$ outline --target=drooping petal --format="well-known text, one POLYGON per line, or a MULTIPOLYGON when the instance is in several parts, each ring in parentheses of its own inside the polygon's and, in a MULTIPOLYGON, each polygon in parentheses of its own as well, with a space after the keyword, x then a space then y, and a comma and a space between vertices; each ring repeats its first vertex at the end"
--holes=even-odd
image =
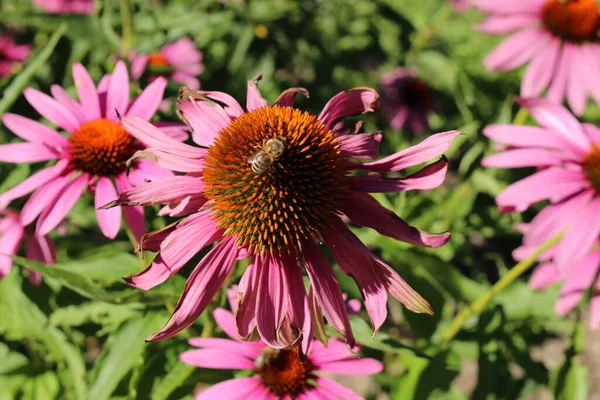
POLYGON ((163 340, 173 336, 191 325, 205 309, 226 280, 232 270, 237 254, 235 242, 232 238, 225 238, 201 260, 187 280, 183 293, 171 317, 165 326, 158 332, 148 337, 147 341, 154 341, 163 340))
POLYGON ((256 304, 259 285, 260 269, 256 264, 256 256, 252 263, 248 266, 241 279, 239 284, 238 291, 240 298, 236 315, 236 323, 239 336, 247 340, 254 334, 259 334, 255 331, 256 325, 256 304))
MULTIPOLYGON (((127 206, 125 207, 117 207, 122 209, 125 219, 135 238, 135 239, 139 241, 145 232, 145 223, 144 210, 142 206, 127 206)), ((121 173, 114 178, 118 193, 131 189, 133 187, 127 178, 125 173, 121 173)))
POLYGON ((116 199, 118 195, 114 185, 110 179, 105 177, 99 177, 96 185, 95 200, 96 215, 100 229, 105 236, 110 239, 114 239, 120 230, 122 213, 121 207, 116 207, 109 209, 98 209, 102 206, 116 199))
POLYGON ((210 99, 222 104, 225 111, 232 119, 239 117, 244 111, 241 105, 237 101, 237 100, 227 93, 215 91, 199 91, 199 93, 204 95, 210 99))
POLYGON ((360 193, 353 193, 345 198, 341 211, 354 222, 360 225, 372 228, 383 235, 408 243, 419 246, 434 247, 439 247, 447 243, 450 239, 450 233, 432 234, 422 231, 408 224, 393 212, 383 207, 371 195, 360 193))
POLYGON ((307 89, 300 87, 293 87, 287 89, 283 92, 280 95, 275 102, 275 106, 276 105, 283 107, 293 107, 295 102, 296 95, 301 94, 308 98, 310 97, 307 89))
POLYGON ((372 134, 363 134, 339 136, 338 141, 341 149, 348 158, 371 159, 377 158, 379 154, 379 146, 383 136, 379 133, 374 133, 372 134))
POLYGON ((126 282, 131 285, 140 289, 147 290, 158 285, 178 272, 195 255, 208 245, 220 239, 223 235, 223 230, 216 227, 216 222, 210 217, 210 209, 193 215, 186 219, 179 222, 176 226, 164 239, 160 244, 159 249, 160 251, 149 267, 139 273, 126 278, 126 282))
POLYGON ((354 88, 339 93, 329 100, 318 117, 321 122, 328 127, 332 128, 336 122, 346 117, 370 112, 379 107, 379 96, 375 90, 368 88, 354 88))

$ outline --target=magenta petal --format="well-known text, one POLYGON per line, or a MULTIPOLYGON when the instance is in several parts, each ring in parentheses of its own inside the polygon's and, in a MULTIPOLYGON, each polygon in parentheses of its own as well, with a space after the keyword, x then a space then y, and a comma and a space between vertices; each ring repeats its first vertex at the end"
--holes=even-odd
POLYGON ((110 239, 114 239, 118 234, 121 224, 121 220, 122 214, 121 207, 116 207, 109 209, 100 209, 98 208, 117 198, 117 192, 111 180, 105 177, 99 177, 98 181, 96 185, 95 200, 96 215, 100 229, 105 236, 110 239))
POLYGON ((238 289, 241 296, 236 313, 236 323, 239 336, 243 338, 248 338, 254 331, 256 327, 256 304, 259 285, 259 268, 256 264, 256 259, 254 259, 252 263, 248 266, 241 279, 238 289))
POLYGON ((228 380, 215 384, 196 395, 195 400, 214 400, 218 399, 229 400, 245 400, 254 399, 258 389, 263 387, 260 379, 255 377, 247 377, 228 380))
POLYGON ((127 111, 126 115, 137 117, 144 120, 149 121, 155 113, 163 99, 164 91, 167 85, 167 81, 164 77, 159 77, 146 87, 143 91, 133 102, 127 111))
POLYGON ((523 77, 521 88, 521 95, 524 97, 536 97, 542 94, 543 90, 547 87, 551 80, 555 71, 555 66, 559 58, 559 52, 561 44, 561 38, 555 37, 550 40, 548 45, 534 56, 529 65, 523 77))
POLYGON ((340 144, 340 148, 348 158, 371 159, 377 158, 379 154, 379 146, 383 136, 379 133, 374 133, 372 134, 368 134, 346 135, 338 137, 338 143, 340 144))
POLYGON ((24 235, 24 228, 17 222, 16 222, 3 232, 0 238, 0 279, 8 274, 12 268, 13 262, 12 258, 10 256, 16 255, 24 235))
POLYGON ((263 341, 268 345, 275 348, 281 348, 285 347, 279 341, 279 337, 277 333, 278 328, 282 324, 284 316, 284 303, 288 300, 286 296, 289 295, 285 289, 284 277, 281 270, 282 266, 275 257, 269 256, 261 257, 257 260, 257 267, 259 271, 259 285, 257 290, 256 313, 256 320, 258 331, 263 341))
POLYGON ((536 290, 544 289, 558 282, 562 277, 559 270, 556 267, 554 263, 550 262, 537 266, 529 281, 530 287, 536 290))
POLYGON ((86 118, 83 110, 81 105, 76 101, 59 85, 53 84, 50 88, 51 93, 54 98, 72 112, 77 118, 81 122, 85 122, 86 118))
POLYGON ((43 143, 21 142, 23 143, 15 143, 0 145, 0 161, 10 163, 28 163, 52 160, 57 158, 58 154, 50 147, 43 143))
POLYGON ((600 251, 594 251, 586 256, 581 260, 576 263, 569 273, 565 282, 561 289, 561 294, 556 304, 555 309, 557 314, 562 315, 572 310, 579 302, 583 298, 585 291, 589 289, 597 275, 600 265, 600 251))
POLYGON ((538 27, 534 27, 521 30, 506 39, 489 55, 484 59, 484 64, 488 70, 495 71, 504 71, 514 69, 522 65, 532 58, 536 52, 540 50, 551 38, 550 34, 538 27))
POLYGON ((43 143, 54 148, 63 148, 68 146, 68 140, 53 129, 50 128, 36 121, 14 114, 7 113, 3 115, 2 120, 7 128, 23 139, 33 143, 43 143))
POLYGON ((53 206, 57 197, 65 188, 69 184, 71 177, 69 175, 58 177, 37 189, 26 202, 23 207, 20 215, 23 225, 28 225, 31 223, 46 209, 53 206))
POLYGON ((282 92, 275 102, 275 105, 282 107, 293 107, 295 102, 296 95, 301 94, 308 98, 310 97, 307 89, 299 87, 292 87, 294 88, 289 88, 282 92))
POLYGON ((370 112, 379 107, 379 95, 373 89, 365 88, 354 88, 339 93, 329 100, 318 117, 323 124, 330 128, 341 119, 346 117, 370 112))
POLYGON ((450 241, 450 233, 432 234, 422 231, 408 224, 394 213, 380 205, 373 197, 367 194, 359 193, 351 193, 351 195, 344 200, 342 207, 342 212, 358 225, 369 227, 382 234, 413 245, 431 247, 439 247, 450 241))
POLYGON ((237 100, 227 93, 215 91, 198 91, 210 99, 214 100, 223 104, 223 108, 230 118, 234 119, 239 117, 244 111, 240 104, 237 101, 237 100))
MULTIPOLYGON (((260 353, 264 346, 265 345, 258 342, 244 342, 221 338, 205 338, 200 337, 196 338, 193 338, 188 341, 190 345, 201 348, 212 349, 217 349, 230 352, 248 358, 246 359, 254 360, 260 353)), ((232 319, 233 315, 231 315, 232 319)))
POLYGON ((241 340, 240 339, 237 330, 236 322, 235 317, 231 312, 221 308, 217 308, 213 313, 214 318, 218 326, 231 338, 237 341, 241 340))
POLYGON ((110 203, 110 206, 121 205, 140 205, 144 206, 160 204, 165 204, 183 198, 200 194, 204 188, 203 179, 195 177, 182 175, 183 176, 174 176, 146 183, 140 186, 134 187, 118 195, 118 199, 110 203))
POLYGON ((336 374, 347 375, 370 375, 379 373, 384 370, 384 365, 380 362, 371 358, 357 358, 355 359, 348 359, 334 362, 322 363, 319 366, 319 371, 327 372, 336 374))
MULTIPOLYGON (((118 208, 122 208, 125 219, 136 240, 139 241, 145 232, 145 225, 144 208, 141 206, 127 206, 118 208)), ((120 193, 133 187, 129 181, 125 173, 115 176, 115 182, 118 192, 120 193)))
POLYGON ((208 100, 190 98, 189 101, 180 100, 177 104, 178 110, 182 118, 189 126, 192 131, 192 135, 194 142, 201 146, 209 146, 213 143, 214 139, 218 137, 219 133, 229 125, 231 121, 231 117, 227 114, 223 108, 215 102, 208 100))
POLYGON ((326 257, 313 244, 307 244, 302 247, 304 257, 305 265, 310 281, 311 286, 325 316, 331 325, 338 331, 344 335, 350 347, 353 347, 355 342, 349 320, 340 285, 330 264, 326 257))
POLYGON ((57 197, 53 207, 48 209, 42 214, 38 220, 36 228, 36 232, 41 235, 46 235, 60 223, 75 204, 86 186, 89 178, 88 178, 87 174, 82 174, 69 183, 61 194, 57 197))
POLYGON ((74 114, 68 108, 61 104, 51 97, 33 88, 27 88, 23 92, 28 102, 45 118, 54 123, 63 129, 69 132, 74 132, 79 127, 80 122, 74 114))
POLYGON ((448 167, 448 162, 444 156, 442 159, 425 167, 420 171, 401 179, 386 179, 378 175, 368 175, 354 176, 350 177, 350 189, 357 192, 373 192, 386 193, 413 190, 424 190, 436 188, 443 183, 448 167))
POLYGON ((233 267, 237 254, 235 242, 232 238, 226 238, 214 248, 201 260, 187 280, 183 293, 171 317, 165 326, 158 332, 148 337, 147 341, 154 341, 163 340, 173 336, 191 325, 205 309, 228 277, 233 267))
POLYGON ((262 97, 259 90, 257 86, 258 83, 262 78, 261 74, 252 80, 248 81, 247 88, 247 101, 246 105, 247 111, 251 111, 268 105, 267 101, 262 97))
POLYGON ((216 228, 216 222, 210 217, 210 209, 196 214, 178 223, 175 228, 166 237, 160 244, 160 249, 159 253, 148 268, 137 274, 126 278, 127 283, 138 288, 146 290, 156 286, 175 274, 194 256, 202 249, 208 245, 220 239, 223 235, 223 230, 216 228))
POLYGON ((27 238, 26 248, 26 252, 25 254, 27 259, 39 261, 47 264, 51 264, 55 262, 56 258, 56 250, 54 242, 46 236, 40 236, 32 235, 27 238))
POLYGON ((106 117, 111 120, 117 121, 117 112, 121 115, 125 115, 129 101, 129 77, 127 69, 124 62, 120 60, 116 64, 115 68, 111 76, 110 82, 108 87, 106 101, 106 117))
POLYGON ((375 172, 384 172, 399 171, 403 169, 423 163, 444 153, 450 147, 452 140, 462 133, 458 131, 449 131, 432 135, 427 138, 420 143, 416 145, 392 155, 377 161, 363 164, 357 167, 357 168, 375 172))
MULTIPOLYGON (((202 368, 221 369, 252 369, 254 366, 253 362, 248 358, 239 354, 234 351, 226 349, 221 349, 212 348, 208 349, 200 349, 187 351, 179 355, 179 357, 182 362, 202 368)), ((219 339, 211 339, 215 341, 219 339)))
POLYGON ((317 385, 321 388, 326 390, 334 394, 340 398, 346 400, 364 400, 364 398, 355 393, 351 390, 340 384, 330 379, 322 377, 317 377, 317 385))
POLYGON ((96 87, 88 72, 82 64, 78 63, 74 63, 72 68, 73 80, 78 93, 79 101, 80 102, 87 121, 93 121, 101 118, 101 112, 98 94, 96 87))
POLYGON ((56 165, 42 170, 32 175, 19 184, 0 195, 0 206, 4 205, 12 200, 25 195, 33 191, 39 187, 51 181, 60 175, 69 165, 69 160, 61 160, 56 165))

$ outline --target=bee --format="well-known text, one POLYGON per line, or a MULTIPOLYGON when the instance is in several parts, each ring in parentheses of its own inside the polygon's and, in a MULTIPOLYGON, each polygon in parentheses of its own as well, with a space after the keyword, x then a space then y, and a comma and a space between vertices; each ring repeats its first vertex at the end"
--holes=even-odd
POLYGON ((267 347, 261 351, 261 352, 254 362, 254 365, 257 370, 261 370, 270 364, 272 360, 276 359, 280 355, 280 350, 268 347, 267 347))
POLYGON ((257 175, 261 175, 267 171, 281 156, 284 152, 286 143, 284 137, 278 136, 268 140, 261 146, 256 146, 260 149, 250 157, 248 158, 248 162, 251 166, 252 171, 257 175))

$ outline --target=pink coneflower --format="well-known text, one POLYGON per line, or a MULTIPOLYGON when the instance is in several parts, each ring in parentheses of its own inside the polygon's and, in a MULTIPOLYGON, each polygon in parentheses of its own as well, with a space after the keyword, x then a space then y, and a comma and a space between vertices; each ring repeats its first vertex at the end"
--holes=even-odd
POLYGON ((178 104, 180 114, 192 129, 193 139, 201 148, 175 142, 144 121, 129 116, 122 121, 127 131, 151 147, 137 156, 152 158, 162 167, 185 173, 121 193, 118 204, 146 205, 167 204, 160 214, 188 217, 162 230, 146 234, 139 247, 159 253, 153 263, 144 271, 127 279, 131 285, 147 290, 163 282, 179 270, 206 245, 219 242, 196 267, 188 279, 184 292, 170 320, 161 331, 151 336, 149 340, 167 339, 192 324, 228 278, 237 259, 252 257, 239 285, 238 330, 243 338, 259 337, 270 346, 280 348, 294 346, 304 336, 306 346, 312 337, 311 314, 316 322, 322 322, 321 310, 332 326, 346 336, 351 345, 353 340, 339 283, 323 250, 327 247, 345 273, 352 276, 360 288, 376 331, 386 319, 387 291, 414 312, 432 313, 430 305, 389 266, 375 255, 350 231, 341 218, 343 214, 355 223, 372 228, 385 235, 419 246, 438 247, 449 241, 449 234, 428 234, 410 226, 368 194, 430 189, 443 183, 448 162, 443 158, 415 173, 400 179, 385 179, 378 173, 399 171, 425 162, 445 151, 458 132, 447 132, 431 136, 420 144, 378 161, 356 164, 352 158, 373 159, 378 156, 379 134, 339 134, 331 129, 345 117, 372 111, 378 104, 378 94, 371 89, 359 88, 340 92, 330 100, 318 116, 293 108, 296 92, 307 93, 303 88, 287 89, 271 107, 260 95, 255 81, 249 81, 246 111, 230 96, 221 92, 186 92, 178 104), (310 283, 308 296, 304 287, 302 265, 306 269, 310 283), (350 171, 363 171, 359 176, 348 176, 350 171))
MULTIPOLYGON (((530 283, 535 288, 543 288, 561 280, 565 281, 555 309, 560 315, 572 310, 592 284, 600 265, 600 252, 597 245, 600 227, 600 129, 590 124, 580 124, 574 116, 561 106, 542 99, 521 99, 521 105, 526 108, 541 126, 491 125, 485 128, 484 135, 507 146, 506 150, 483 160, 484 166, 505 168, 538 167, 537 172, 507 187, 496 199, 498 206, 505 210, 523 211, 536 202, 547 200, 551 202, 529 224, 521 226, 520 230, 524 233, 523 246, 515 251, 515 259, 524 259, 544 243, 561 232, 565 232, 559 243, 539 257, 543 264, 538 267, 530 283)), ((596 304, 591 321, 595 327, 600 327, 600 304, 596 304)))
POLYGON ((148 67, 151 81, 158 76, 164 76, 173 81, 185 85, 191 89, 196 90, 200 88, 200 82, 197 77, 204 71, 204 67, 202 63, 203 53, 197 49, 193 41, 186 37, 184 37, 162 47, 158 52, 133 56, 132 61, 132 76, 135 80, 139 79, 148 67))
MULTIPOLYGON (((150 120, 161 101, 167 80, 161 78, 149 85, 133 102, 129 103, 129 80, 124 62, 118 62, 112 75, 104 76, 97 89, 85 68, 80 64, 73 64, 73 75, 79 98, 79 103, 68 95, 62 87, 55 85, 51 86, 52 97, 32 88, 25 89, 24 94, 29 103, 44 117, 68 133, 68 138, 40 123, 18 115, 8 113, 1 117, 6 127, 28 142, 0 145, 0 162, 23 163, 58 160, 53 166, 43 169, 0 196, 0 204, 6 204, 12 200, 34 192, 22 208, 21 219, 26 226, 38 218, 36 230, 39 235, 45 235, 59 224, 76 202, 85 188, 95 193, 95 203, 98 207, 117 197, 118 193, 144 181, 173 175, 170 171, 165 170, 148 161, 141 161, 134 164, 130 175, 126 174, 126 161, 138 150, 145 146, 126 132, 119 122, 118 114, 135 116, 143 120, 150 120)), ((145 229, 143 207, 136 207, 123 209, 119 207, 111 210, 97 210, 98 223, 105 236, 113 239, 120 230, 122 211, 129 226, 137 237, 141 237, 145 229)))
POLYGON ((60 14, 91 14, 95 12, 94 0, 31 0, 36 7, 40 8, 49 13, 60 14))
POLYGON ((537 97, 548 87, 547 97, 555 102, 561 103, 566 95, 572 111, 579 115, 584 112, 588 95, 600 103, 600 46, 597 33, 600 26, 600 16, 596 0, 509 0, 475 0, 474 4, 491 16, 479 26, 482 31, 489 34, 504 34, 514 31, 519 31, 503 42, 483 61, 489 70, 498 71, 512 70, 530 62, 522 82, 521 95, 525 97, 537 97))
POLYGON ((471 7, 471 0, 448 0, 455 12, 461 12, 465 11, 471 7))
POLYGON ((0 35, 0 78, 3 78, 11 74, 14 70, 15 64, 22 62, 27 58, 31 51, 31 46, 27 44, 16 44, 13 37, 7 34, 0 35))
POLYGON ((399 68, 394 71, 383 74, 381 78, 381 84, 384 107, 388 122, 392 128, 397 129, 407 128, 417 133, 428 130, 428 115, 434 111, 433 96, 427 84, 417 76, 416 71, 399 68))
MULTIPOLYGON (((23 242, 25 242, 25 258, 50 264, 55 263, 55 247, 53 242, 45 236, 36 235, 32 230, 26 228, 22 223, 17 212, 12 210, 0 210, 0 279, 9 274, 11 270, 13 263, 11 256, 17 255, 23 242)), ((36 286, 41 283, 41 275, 34 271, 28 270, 30 282, 36 286)))
POLYGON ((328 378, 319 375, 319 372, 331 373, 343 375, 360 375, 365 376, 377 374, 383 370, 383 364, 375 359, 367 358, 359 358, 349 352, 344 343, 338 340, 331 340, 326 347, 318 341, 313 344, 311 353, 305 358, 301 358, 297 348, 280 350, 272 349, 262 342, 241 342, 238 338, 236 328, 236 318, 232 313, 223 309, 215 309, 214 316, 217 323, 233 340, 218 338, 190 338, 189 343, 199 349, 184 352, 179 356, 182 362, 202 368, 219 369, 246 370, 252 371, 252 376, 224 381, 200 392, 196 395, 195 400, 220 399, 224 400, 241 399, 294 399, 298 400, 319 399, 337 399, 354 400, 363 398, 351 390, 328 378))

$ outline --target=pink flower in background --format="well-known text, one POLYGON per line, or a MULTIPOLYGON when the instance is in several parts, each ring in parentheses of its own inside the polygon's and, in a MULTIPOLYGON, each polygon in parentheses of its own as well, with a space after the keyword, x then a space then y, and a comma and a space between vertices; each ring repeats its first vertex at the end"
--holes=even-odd
POLYGON ((62 14, 92 14, 95 10, 94 0, 32 0, 33 4, 37 7, 49 13, 62 14))
POLYGON ((454 131, 433 135, 418 145, 377 161, 362 163, 351 162, 353 158, 372 160, 378 157, 378 147, 381 137, 377 134, 341 134, 331 130, 342 118, 371 111, 379 104, 376 91, 363 88, 347 90, 333 97, 317 117, 293 107, 295 94, 308 92, 301 88, 287 89, 271 107, 260 94, 255 80, 248 83, 246 111, 229 94, 217 92, 184 93, 184 100, 178 101, 179 113, 191 128, 196 147, 176 142, 145 122, 133 117, 122 118, 128 132, 149 146, 145 154, 159 165, 186 174, 164 179, 121 193, 118 204, 143 205, 166 204, 160 215, 188 216, 163 230, 145 234, 140 248, 160 253, 145 271, 127 279, 131 285, 143 289, 155 287, 179 271, 193 256, 212 243, 217 243, 192 271, 175 312, 163 329, 148 338, 152 341, 169 338, 191 325, 204 310, 230 275, 237 259, 252 257, 239 284, 239 305, 236 316, 239 335, 247 339, 260 336, 265 343, 276 348, 294 347, 301 339, 305 353, 312 340, 314 327, 311 320, 322 323, 321 311, 332 326, 343 334, 351 346, 354 342, 340 286, 322 247, 328 248, 344 273, 352 276, 360 288, 375 330, 383 324, 387 314, 387 291, 414 312, 431 313, 430 305, 389 266, 370 251, 350 230, 341 218, 342 213, 353 222, 374 229, 380 233, 417 246, 440 247, 449 240, 450 234, 429 234, 412 227, 376 201, 368 192, 386 193, 435 188, 443 182, 448 163, 444 157, 419 171, 400 179, 385 179, 380 173, 399 171, 440 156, 459 133, 454 131), (303 268, 308 274, 311 289, 306 293, 303 281, 303 268), (362 175, 350 176, 349 171, 362 171, 362 175))
MULTIPOLYGON (((36 235, 35 233, 25 227, 20 220, 19 214, 15 211, 9 209, 0 211, 0 279, 9 274, 13 264, 12 256, 17 255, 23 242, 25 242, 25 258, 50 264, 55 263, 55 247, 53 242, 45 236, 36 235)), ((31 283, 37 286, 41 283, 41 276, 39 273, 29 270, 29 278, 31 283)))
POLYGON ((515 69, 524 64, 529 63, 521 84, 521 95, 525 97, 538 97, 548 88, 546 96, 554 102, 561 103, 565 97, 574 113, 579 115, 583 113, 589 96, 600 103, 600 46, 597 33, 600 26, 600 16, 596 0, 524 0, 475 0, 474 5, 490 15, 479 27, 482 32, 495 35, 518 31, 501 43, 484 61, 486 67, 493 71, 503 71, 515 69))
MULTIPOLYGON (((523 245, 513 253, 517 261, 526 258, 544 243, 560 233, 565 232, 558 244, 544 253, 530 283, 535 288, 543 288, 560 281, 564 281, 556 309, 557 313, 563 314, 573 309, 592 285, 600 266, 600 248, 597 243, 600 231, 600 129, 591 124, 580 124, 574 116, 563 107, 542 99, 521 99, 521 105, 526 108, 541 126, 491 125, 484 129, 484 135, 507 146, 505 151, 483 159, 483 166, 503 168, 537 167, 537 172, 507 187, 496 199, 498 206, 505 211, 523 211, 536 202, 550 200, 549 204, 528 224, 519 227, 524 234, 523 245)), ((592 305, 592 325, 596 328, 600 327, 600 282, 598 280, 592 305)))
MULTIPOLYGON (((162 99, 167 80, 158 79, 146 88, 133 102, 129 103, 129 80, 124 62, 118 62, 112 75, 106 75, 101 81, 97 88, 85 68, 80 64, 73 64, 73 77, 79 97, 79 102, 70 97, 62 87, 55 85, 51 86, 52 97, 32 88, 25 89, 24 94, 29 103, 44 117, 69 133, 67 137, 40 123, 16 114, 6 113, 2 118, 5 126, 26 142, 0 145, 0 161, 14 163, 27 163, 57 160, 56 164, 43 169, 1 195, 0 205, 4 205, 31 192, 32 196, 26 201, 21 213, 21 221, 25 226, 37 220, 36 233, 43 236, 58 225, 74 205, 86 187, 91 192, 95 192, 95 203, 97 207, 117 197, 118 193, 149 180, 171 176, 171 172, 163 169, 148 161, 140 161, 134 164, 130 175, 126 174, 126 161, 138 150, 145 146, 126 132, 119 122, 118 114, 134 116, 147 121, 152 117, 162 99)), ((112 210, 97 210, 98 223, 105 236, 113 239, 120 229, 122 213, 136 237, 141 237, 145 230, 143 207, 129 207, 123 210, 119 207, 112 210)), ((185 139, 186 135, 176 129, 170 132, 180 140, 185 139)))
POLYGON ((182 353, 179 358, 185 363, 203 368, 217 369, 252 370, 252 376, 223 381, 199 392, 195 397, 196 400, 210 400, 217 399, 228 400, 245 398, 250 399, 294 399, 298 400, 319 399, 333 399, 356 400, 362 397, 331 379, 321 376, 319 372, 347 375, 372 375, 383 371, 383 364, 375 359, 367 358, 359 358, 349 352, 345 344, 338 340, 331 340, 326 347, 318 341, 313 344, 311 353, 302 361, 297 348, 292 349, 276 350, 268 347, 262 342, 242 342, 238 339, 235 315, 223 309, 216 309, 214 315, 216 322, 233 340, 221 338, 194 338, 189 340, 190 345, 200 348, 182 353))
POLYGON ((27 44, 16 44, 13 37, 7 34, 0 35, 0 78, 3 78, 9 75, 13 72, 15 64, 22 62, 27 58, 31 51, 31 46, 27 44))
POLYGON ((137 81, 148 67, 150 70, 150 79, 153 80, 159 75, 165 76, 170 80, 183 84, 191 89, 196 90, 200 88, 200 81, 196 78, 205 70, 202 63, 203 53, 197 49, 193 41, 186 37, 184 37, 162 47, 158 52, 133 56, 131 61, 132 77, 137 81), (161 73, 160 69, 167 70, 161 73))
POLYGON ((429 128, 428 121, 428 115, 434 111, 433 98, 432 94, 427 84, 419 78, 414 70, 410 70, 399 68, 392 72, 382 74, 381 81, 381 86, 384 108, 388 122, 393 129, 402 129, 407 128, 416 133, 423 132, 429 128))
POLYGON ((451 5, 456 12, 461 12, 465 11, 471 7, 471 0, 448 0, 451 5))

